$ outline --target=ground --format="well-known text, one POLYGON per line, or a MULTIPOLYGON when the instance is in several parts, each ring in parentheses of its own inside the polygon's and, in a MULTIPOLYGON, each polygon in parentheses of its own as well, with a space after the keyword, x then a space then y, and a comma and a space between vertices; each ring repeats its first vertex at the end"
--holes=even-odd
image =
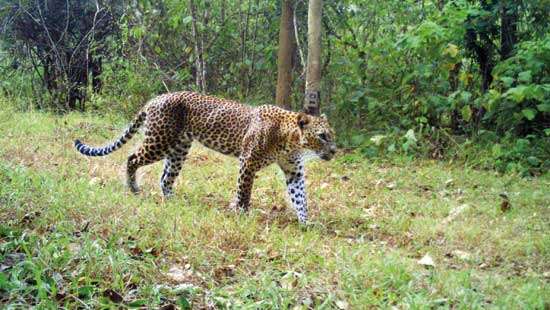
POLYGON ((164 202, 158 187, 161 163, 143 169, 140 176, 143 192, 135 197, 124 186, 125 159, 142 137, 137 135, 127 146, 108 157, 88 158, 78 154, 72 146, 73 139, 79 138, 88 143, 100 145, 116 137, 124 128, 124 122, 116 118, 74 114, 59 116, 41 113, 16 113, 3 106, 0 116, 0 304, 16 306, 39 305, 49 309, 57 306, 128 307, 233 308, 322 308, 351 309, 371 307, 424 308, 549 308, 550 301, 550 179, 548 175, 532 179, 473 170, 458 163, 421 160, 374 161, 343 153, 331 162, 309 161, 306 167, 312 224, 307 227, 300 226, 286 200, 282 173, 274 166, 258 174, 250 213, 242 215, 226 210, 236 186, 237 161, 195 145, 178 180, 174 198, 164 202))

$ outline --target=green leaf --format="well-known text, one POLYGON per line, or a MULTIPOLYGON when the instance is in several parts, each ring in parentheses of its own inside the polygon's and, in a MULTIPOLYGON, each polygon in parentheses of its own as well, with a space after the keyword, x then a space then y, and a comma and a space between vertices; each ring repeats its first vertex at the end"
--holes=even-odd
POLYGON ((386 136, 384 135, 376 135, 370 138, 371 143, 372 141, 376 146, 380 146, 381 145, 383 140, 386 136))
POLYGON ((533 99, 542 102, 544 101, 545 94, 545 90, 542 86, 538 85, 529 85, 526 92, 526 98, 531 99, 533 99))
POLYGON ((460 95, 461 99, 462 102, 466 104, 469 103, 470 99, 471 99, 472 95, 470 92, 466 91, 462 91, 460 95))
POLYGON ((418 117, 416 119, 417 122, 424 124, 428 123, 428 119, 426 117, 422 116, 418 117))
POLYGON ((189 302, 186 298, 182 296, 182 297, 179 298, 177 303, 181 308, 182 309, 186 310, 191 309, 191 306, 189 302))
POLYGON ((10 283, 7 275, 2 272, 1 274, 0 272, 0 289, 6 290, 10 287, 10 283))
POLYGON ((522 85, 512 88, 510 88, 504 95, 505 97, 510 98, 516 102, 518 102, 518 103, 523 101, 525 97, 525 93, 527 89, 527 86, 522 85))
POLYGON ((77 289, 78 297, 83 298, 90 298, 93 294, 95 290, 95 287, 90 285, 86 285, 78 288, 77 289))
POLYGON ((373 111, 380 105, 378 101, 376 99, 372 98, 368 98, 368 109, 369 111, 373 111))
POLYGON ((526 71, 525 71, 518 74, 518 80, 521 82, 526 83, 530 83, 532 78, 532 75, 530 70, 526 71))
POLYGON ((467 122, 469 122, 471 119, 472 115, 472 111, 469 105, 464 105, 466 106, 462 107, 461 112, 462 118, 467 122))
POLYGON ((145 31, 142 27, 133 27, 131 31, 131 35, 135 38, 139 39, 140 38, 144 35, 145 31))
POLYGON ((365 136, 361 134, 359 134, 351 137, 351 141, 352 145, 353 145, 357 146, 362 144, 365 140, 365 136))
POLYGON ((415 136, 414 130, 412 129, 410 129, 406 132, 405 137, 407 140, 407 142, 417 142, 417 140, 415 136))
POLYGON ((431 21, 425 21, 418 27, 417 32, 421 37, 428 38, 439 37, 443 32, 443 28, 437 24, 431 21))
POLYGON ((366 89, 362 89, 355 91, 350 99, 351 102, 358 102, 365 94, 366 93, 366 89))
POLYGON ((183 18, 182 21, 183 24, 187 24, 192 21, 193 17, 192 19, 192 16, 187 16, 183 18))
POLYGON ((443 54, 447 54, 454 58, 455 57, 456 57, 459 51, 458 47, 455 45, 451 43, 449 43, 447 48, 443 51, 443 54))
POLYGON ((531 120, 533 120, 535 117, 537 113, 537 111, 533 109, 527 108, 522 110, 522 113, 526 119, 531 120))
POLYGON ((534 156, 530 156, 527 158, 527 162, 532 166, 535 167, 539 165, 540 165, 541 161, 536 157, 534 156))
POLYGON ((147 305, 147 301, 143 299, 137 299, 139 300, 135 300, 129 303, 128 302, 128 307, 131 308, 140 308, 146 305, 147 305))
POLYGON ((512 85, 514 81, 514 79, 513 78, 504 76, 505 77, 501 77, 500 79, 503 83, 506 88, 510 88, 512 85))
POLYGON ((548 112, 546 113, 550 112, 550 103, 545 103, 537 105, 537 109, 542 112, 548 112))
POLYGON ((500 144, 494 144, 492 148, 492 153, 493 157, 497 158, 501 156, 502 154, 502 148, 500 144))

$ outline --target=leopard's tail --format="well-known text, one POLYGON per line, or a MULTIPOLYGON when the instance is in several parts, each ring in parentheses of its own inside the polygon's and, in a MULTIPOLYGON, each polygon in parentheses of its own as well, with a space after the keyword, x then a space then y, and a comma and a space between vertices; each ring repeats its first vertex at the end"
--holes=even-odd
POLYGON ((142 125, 146 117, 146 112, 141 111, 137 116, 132 123, 126 130, 122 136, 118 139, 110 144, 103 147, 91 147, 83 143, 79 140, 75 140, 74 144, 77 150, 82 154, 88 156, 104 156, 109 154, 117 150, 130 140, 142 125))

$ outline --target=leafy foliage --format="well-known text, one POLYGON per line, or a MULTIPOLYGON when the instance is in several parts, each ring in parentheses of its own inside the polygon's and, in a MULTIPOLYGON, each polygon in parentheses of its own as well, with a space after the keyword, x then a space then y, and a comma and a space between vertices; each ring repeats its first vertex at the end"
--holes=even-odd
POLYGON ((84 109, 88 87, 97 92, 101 87, 101 74, 103 59, 109 56, 107 45, 107 41, 118 32, 116 20, 120 14, 120 3, 113 3, 109 6, 97 3, 95 5, 88 1, 73 1, 49 0, 47 1, 4 1, 4 7, 0 11, 2 47, 6 49, 11 59, 11 68, 15 70, 25 69, 31 70, 42 87, 49 94, 46 98, 39 92, 40 103, 44 102, 58 110, 72 110, 78 108, 84 109))
MULTIPOLYGON (((507 0, 397 1, 346 1, 326 1, 323 10, 322 108, 336 128, 341 146, 369 149, 368 154, 384 155, 402 152, 408 156, 457 157, 456 153, 448 147, 468 141, 484 145, 483 132, 494 132, 494 143, 513 144, 516 139, 528 139, 534 148, 547 144, 550 130, 549 81, 549 42, 550 8, 545 1, 507 0), (384 136, 389 144, 384 147, 372 144, 371 137, 384 136)), ((273 104, 275 95, 278 20, 281 13, 278 1, 159 1, 142 0, 124 4, 120 15, 116 5, 111 12, 114 33, 103 40, 90 42, 91 52, 102 56, 99 88, 94 88, 93 79, 84 80, 75 89, 86 93, 87 109, 102 112, 115 112, 130 116, 148 99, 161 92, 193 89, 240 100, 252 104, 273 104)), ((32 59, 11 53, 0 54, 1 71, 6 78, 0 81, 1 91, 21 108, 67 106, 62 98, 42 95, 47 85, 36 83, 43 71, 32 70, 32 59)), ((294 1, 298 49, 293 57, 294 76, 292 108, 300 110, 305 86, 303 58, 307 41, 307 6, 305 1, 294 1)), ((12 51, 14 33, 8 8, 0 12, 3 23, 2 51, 12 51)), ((542 155, 539 160, 547 162, 550 156, 542 155)), ((513 155, 504 161, 515 161, 513 155)), ((69 82, 63 89, 72 89, 69 82)))

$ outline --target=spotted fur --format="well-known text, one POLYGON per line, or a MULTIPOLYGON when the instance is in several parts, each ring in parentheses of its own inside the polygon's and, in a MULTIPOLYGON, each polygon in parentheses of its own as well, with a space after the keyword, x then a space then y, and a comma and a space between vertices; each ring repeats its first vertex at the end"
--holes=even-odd
POLYGON ((80 153, 89 156, 104 156, 118 149, 134 135, 140 126, 145 125, 145 137, 143 142, 135 152, 127 158, 127 184, 134 193, 139 191, 136 181, 136 172, 138 168, 164 159, 164 168, 160 183, 163 194, 167 196, 173 195, 173 186, 192 143, 195 140, 216 151, 239 158, 240 165, 236 196, 231 204, 233 208, 245 211, 249 209, 251 192, 256 172, 273 163, 278 164, 285 174, 288 193, 301 223, 306 223, 308 218, 303 155, 310 150, 325 160, 330 160, 335 152, 334 133, 325 117, 317 117, 285 110, 276 106, 266 105, 258 107, 247 106, 237 102, 191 92, 179 92, 161 95, 152 100, 140 111, 132 124, 119 139, 104 147, 94 148, 75 140, 75 146, 80 153))

